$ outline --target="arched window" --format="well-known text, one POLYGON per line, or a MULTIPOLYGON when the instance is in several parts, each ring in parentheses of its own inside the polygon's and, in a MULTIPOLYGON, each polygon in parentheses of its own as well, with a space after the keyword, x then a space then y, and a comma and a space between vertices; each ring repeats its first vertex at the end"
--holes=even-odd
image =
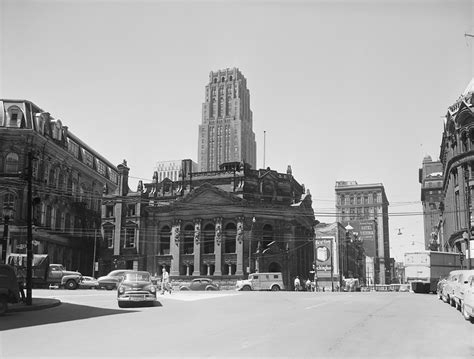
POLYGON ((6 126, 9 127, 25 127, 24 120, 23 112, 22 111, 19 107, 15 106, 12 106, 8 108, 7 113, 7 119, 6 126))
POLYGON ((159 246, 159 254, 162 255, 169 255, 170 253, 170 244, 171 230, 169 226, 165 226, 161 229, 160 233, 159 246))
POLYGON ((233 223, 229 223, 225 226, 224 237, 224 253, 235 253, 236 251, 236 225, 233 223))
POLYGON ((205 227, 203 233, 203 253, 206 254, 210 254, 214 253, 215 247, 215 243, 214 245, 215 239, 215 229, 214 225, 209 223, 205 227))
POLYGON ((18 172, 19 162, 19 158, 18 154, 12 152, 7 155, 5 161, 5 173, 16 173, 18 172))
POLYGON ((187 224, 184 230, 184 238, 183 253, 186 254, 193 254, 194 252, 194 226, 189 224, 188 226, 187 224))

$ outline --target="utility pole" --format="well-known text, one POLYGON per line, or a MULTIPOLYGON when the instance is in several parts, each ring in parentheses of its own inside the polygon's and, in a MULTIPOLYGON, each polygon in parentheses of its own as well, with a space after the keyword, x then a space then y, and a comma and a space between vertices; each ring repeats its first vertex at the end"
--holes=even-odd
POLYGON ((32 240, 32 165, 33 155, 31 151, 28 154, 27 179, 27 261, 26 284, 26 305, 32 305, 32 263, 33 259, 32 240))
POLYGON ((470 243, 471 239, 471 206, 470 185, 469 180, 470 176, 469 174, 469 170, 466 166, 464 169, 465 188, 466 208, 466 227, 467 227, 466 249, 467 269, 471 269, 470 243))

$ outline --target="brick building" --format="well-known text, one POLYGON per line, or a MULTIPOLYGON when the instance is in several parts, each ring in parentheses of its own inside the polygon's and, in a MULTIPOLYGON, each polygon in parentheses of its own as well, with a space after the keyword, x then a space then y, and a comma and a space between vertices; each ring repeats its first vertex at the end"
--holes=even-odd
POLYGON ((84 273, 91 273, 93 264, 94 238, 100 227, 101 196, 104 188, 114 190, 117 184, 118 176, 116 167, 71 132, 60 120, 55 118, 28 100, 0 100, 0 206, 4 211, 3 218, 8 220, 8 237, 7 252, 26 252, 27 185, 26 177, 30 172, 27 159, 29 152, 33 157, 31 172, 32 178, 33 208, 33 247, 34 253, 48 254, 52 263, 61 263, 70 269, 79 270, 84 273))
POLYGON ((336 198, 336 220, 341 223, 346 227, 350 224, 354 231, 363 237, 363 243, 366 259, 366 274, 377 284, 390 284, 391 273, 390 266, 389 228, 388 219, 388 207, 389 203, 382 183, 371 184, 359 184, 354 181, 338 181, 335 186, 336 198))

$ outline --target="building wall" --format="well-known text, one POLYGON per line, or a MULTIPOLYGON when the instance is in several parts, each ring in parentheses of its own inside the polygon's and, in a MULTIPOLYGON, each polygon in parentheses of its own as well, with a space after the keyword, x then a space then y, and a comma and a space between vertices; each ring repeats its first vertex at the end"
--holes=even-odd
MULTIPOLYGON (((312 238, 314 218, 310 194, 294 178, 290 170, 285 174, 270 169, 255 171, 247 164, 235 162, 223 165, 220 171, 194 173, 183 181, 174 182, 167 179, 159 182, 156 175, 153 183, 144 184, 141 191, 105 195, 102 225, 104 229, 109 228, 114 231, 121 231, 125 222, 134 222, 139 232, 136 236, 138 249, 126 250, 120 241, 113 244, 114 254, 106 260, 112 260, 110 269, 121 268, 136 260, 138 268, 160 275, 164 266, 174 279, 201 276, 238 279, 248 276, 248 272, 260 271, 282 272, 287 285, 292 285, 295 276, 307 277, 313 260, 312 238), (122 210, 121 226, 116 218, 111 218, 106 213, 117 215, 116 206, 125 206, 130 203, 139 203, 140 209, 135 220, 127 217, 122 210)), ((120 178, 128 175, 128 168, 118 167, 120 178)))
MULTIPOLYGON (((467 253, 467 242, 463 237, 464 232, 469 233, 468 228, 472 226, 472 189, 474 182, 474 115, 472 111, 472 107, 474 88, 474 80, 469 85, 457 101, 448 108, 441 145, 440 158, 443 168, 444 179, 443 186, 443 200, 441 213, 442 221, 440 228, 443 233, 443 250, 467 253)), ((471 240, 471 249, 473 245, 471 240)), ((473 253, 472 249, 471 258, 473 253)))
POLYGON ((198 172, 217 171, 222 163, 244 161, 256 169, 256 146, 255 135, 253 131, 253 120, 250 108, 250 95, 245 78, 237 68, 232 68, 209 73, 209 81, 205 89, 205 101, 202 107, 202 122, 199 126, 198 145, 198 172))
POLYGON ((438 238, 438 227, 440 219, 440 205, 443 201, 442 196, 443 181, 442 164, 440 161, 432 161, 431 156, 426 156, 423 160, 422 167, 419 171, 419 181, 421 184, 421 200, 423 208, 424 237, 425 249, 431 248, 433 249, 440 244, 440 238, 438 238))
POLYGON ((33 236, 34 252, 40 254, 49 253, 51 263, 60 263, 71 269, 78 269, 87 275, 92 272, 94 238, 100 223, 100 206, 103 188, 115 189, 118 179, 116 167, 69 131, 61 122, 29 101, 23 100, 0 100, 0 208, 11 208, 14 214, 9 227, 10 239, 9 252, 26 252, 27 198, 28 152, 33 155, 32 166, 33 222, 34 227, 33 236))
POLYGON ((390 257, 388 210, 389 203, 382 184, 359 184, 354 181, 338 181, 335 186, 336 198, 336 220, 344 225, 359 226, 360 222, 371 220, 375 220, 375 248, 370 248, 364 243, 365 250, 370 253, 375 252, 376 279, 376 283, 381 284, 389 283, 391 277, 389 267, 390 257))
MULTIPOLYGON (((160 182, 167 178, 173 181, 180 181, 180 174, 183 167, 183 160, 173 160, 171 161, 161 161, 157 162, 155 169, 156 173, 158 177, 158 181, 160 182)), ((191 160, 185 160, 191 163, 192 172, 198 172, 198 167, 197 163, 191 160)))

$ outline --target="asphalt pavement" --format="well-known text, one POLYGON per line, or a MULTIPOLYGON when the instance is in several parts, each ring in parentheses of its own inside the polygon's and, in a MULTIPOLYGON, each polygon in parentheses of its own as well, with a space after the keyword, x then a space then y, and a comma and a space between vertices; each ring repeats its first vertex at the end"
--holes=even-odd
POLYGON ((43 310, 7 313, 0 321, 0 358, 22 357, 69 358, 124 357, 142 358, 155 357, 166 358, 170 357, 253 358, 287 357, 299 358, 474 358, 474 324, 464 320, 460 312, 439 300, 435 296, 410 293, 380 293, 240 292, 229 291, 211 292, 176 292, 159 296, 153 307, 118 308, 115 291, 77 290, 34 291, 34 297, 61 300, 61 305, 43 310))

